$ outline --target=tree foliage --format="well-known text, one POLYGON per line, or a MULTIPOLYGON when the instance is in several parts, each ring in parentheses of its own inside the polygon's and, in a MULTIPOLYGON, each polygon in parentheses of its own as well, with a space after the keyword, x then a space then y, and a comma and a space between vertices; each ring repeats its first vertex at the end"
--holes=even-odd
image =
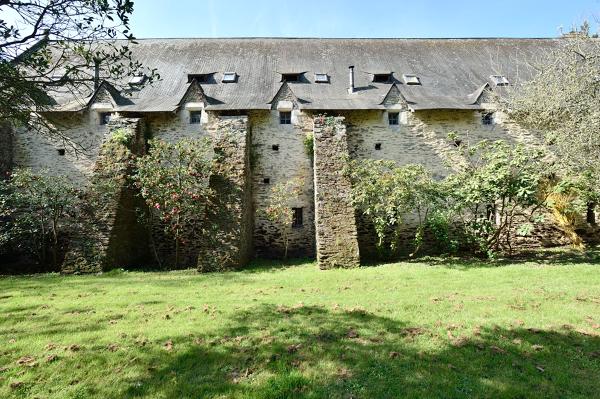
POLYGON ((302 187, 305 181, 301 178, 294 178, 275 184, 271 189, 267 205, 264 211, 267 219, 273 223, 275 223, 280 230, 284 245, 284 258, 287 258, 289 243, 289 237, 292 230, 293 216, 292 202, 298 198, 302 193, 302 187))
POLYGON ((511 119, 524 127, 540 132, 557 155, 556 160, 560 165, 561 177, 576 180, 581 193, 590 201, 597 201, 600 191, 596 183, 600 178, 600 134, 600 107, 600 40, 589 37, 589 25, 561 40, 561 45, 537 65, 538 74, 528 82, 515 86, 506 97, 498 99, 499 105, 511 119))
POLYGON ((75 225, 81 214, 80 201, 81 193, 68 178, 49 175, 47 171, 35 173, 28 169, 18 169, 8 179, 0 182, 0 247, 7 246, 14 250, 34 256, 41 265, 57 268, 59 260, 61 240, 65 239, 69 229, 75 225))
POLYGON ((539 214, 547 203, 548 193, 547 176, 550 172, 544 151, 519 145, 514 146, 502 141, 482 141, 473 145, 466 143, 455 150, 463 161, 461 168, 443 180, 437 181, 432 178, 431 172, 421 165, 397 166, 394 161, 362 160, 350 161, 346 170, 353 184, 353 203, 362 216, 372 224, 379 239, 378 247, 388 246, 394 252, 405 239, 406 225, 415 225, 413 254, 419 249, 427 232, 441 250, 452 252, 460 248, 490 255, 500 251, 511 251, 516 229, 523 235, 530 233, 534 224, 540 221, 539 214))
POLYGON ((186 245, 206 234, 208 221, 202 216, 206 214, 206 208, 212 201, 213 193, 209 185, 209 180, 213 166, 210 141, 206 139, 183 139, 174 144, 155 139, 149 142, 150 148, 148 155, 137 158, 136 163, 137 172, 134 178, 147 205, 151 208, 151 212, 162 225, 165 232, 173 239, 175 258, 175 267, 179 266, 182 245, 186 245))
POLYGON ((378 238, 378 247, 388 245, 392 251, 396 251, 405 223, 411 219, 416 218, 417 232, 415 238, 417 251, 421 243, 424 224, 433 208, 437 205, 440 193, 436 183, 427 169, 421 165, 415 165, 397 166, 394 161, 371 160, 354 160, 349 163, 346 172, 350 178, 353 185, 353 205, 372 223, 378 238))
POLYGON ((521 144, 512 145, 505 141, 489 141, 485 140, 472 145, 467 143, 457 148, 465 162, 459 172, 449 175, 445 183, 448 209, 454 216, 457 223, 461 225, 466 237, 470 238, 481 251, 490 254, 503 250, 511 252, 515 228, 522 236, 530 233, 535 222, 539 222, 539 212, 546 204, 548 193, 548 177, 552 175, 546 152, 540 148, 527 147, 521 144))
POLYGON ((133 58, 131 46, 135 42, 129 26, 133 7, 133 0, 34 0, 26 1, 0 0, 0 120, 34 128, 39 131, 60 135, 60 131, 40 116, 54 104, 48 93, 63 95, 77 95, 81 98, 87 98, 95 87, 97 66, 99 78, 110 82, 119 87, 124 87, 123 77, 144 74, 148 76, 147 82, 151 82, 159 77, 156 71, 147 68, 133 58))

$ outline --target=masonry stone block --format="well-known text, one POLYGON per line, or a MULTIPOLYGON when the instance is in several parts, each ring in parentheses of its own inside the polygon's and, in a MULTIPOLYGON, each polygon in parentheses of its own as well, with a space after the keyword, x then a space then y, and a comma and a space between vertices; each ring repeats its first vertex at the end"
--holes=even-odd
POLYGON ((351 202, 351 183, 348 177, 343 174, 344 166, 349 155, 344 118, 335 118, 315 117, 314 122, 314 170, 316 225, 317 260, 320 269, 359 267, 360 262, 355 212, 351 202))
POLYGON ((203 271, 211 271, 243 267, 251 258, 253 249, 252 236, 253 231, 252 186, 250 167, 250 137, 247 116, 231 117, 215 117, 207 128, 209 135, 212 139, 216 162, 215 171, 211 177, 209 183, 215 194, 215 202, 207 210, 212 213, 209 217, 211 234, 203 240, 198 257, 198 270, 203 271))
POLYGON ((145 209, 145 205, 128 179, 132 172, 132 160, 134 156, 143 155, 145 149, 144 124, 140 118, 114 118, 109 123, 108 132, 102 145, 91 178, 91 183, 87 190, 86 199, 89 205, 87 216, 80 227, 81 235, 73 237, 62 268, 63 273, 88 272, 96 272, 118 267, 134 267, 142 265, 149 259, 148 232, 139 219, 139 211, 145 209), (122 136, 128 137, 128 142, 124 143, 111 139, 116 131, 122 136))

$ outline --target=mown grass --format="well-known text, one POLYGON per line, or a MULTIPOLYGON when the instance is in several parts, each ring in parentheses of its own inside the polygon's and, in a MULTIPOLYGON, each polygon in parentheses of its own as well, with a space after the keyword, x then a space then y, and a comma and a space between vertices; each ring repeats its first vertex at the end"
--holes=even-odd
POLYGON ((0 277, 0 398, 349 398, 600 397, 600 270, 593 257, 490 264, 436 259, 351 270, 320 271, 310 262, 297 265, 262 264, 241 272, 201 275, 193 271, 163 273, 115 272, 97 276, 66 276, 0 277))

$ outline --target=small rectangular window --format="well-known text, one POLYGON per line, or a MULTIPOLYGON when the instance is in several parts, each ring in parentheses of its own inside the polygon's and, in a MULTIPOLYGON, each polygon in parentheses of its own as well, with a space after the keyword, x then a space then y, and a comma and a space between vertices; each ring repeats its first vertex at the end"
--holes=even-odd
POLYGON ((373 77, 373 82, 378 83, 388 83, 391 81, 392 75, 391 73, 387 74, 374 74, 373 77))
POLYGON ((280 113, 279 111, 280 124, 285 125, 290 125, 291 123, 291 111, 281 111, 280 113))
POLYGON ((394 126, 399 125, 399 112, 389 112, 388 115, 388 121, 389 125, 394 126))
POLYGON ((507 86, 509 85, 509 81, 508 80, 505 76, 501 75, 491 75, 490 78, 493 83, 497 86, 507 86))
POLYGON ((376 143, 375 146, 375 150, 381 150, 382 148, 382 144, 380 143, 376 143))
POLYGON ((57 149, 58 155, 60 156, 64 156, 66 152, 64 148, 59 148, 61 149, 57 149))
POLYGON ((235 83, 237 79, 237 74, 234 72, 225 72, 223 75, 222 82, 225 83, 235 83))
POLYGON ((190 83, 194 80, 195 80, 199 83, 206 83, 211 79, 212 75, 212 73, 210 74, 189 74, 187 75, 188 79, 188 83, 190 83))
POLYGON ((303 208, 292 208, 293 214, 292 227, 294 228, 298 228, 303 226, 303 208))
POLYGON ((270 178, 263 178, 263 184, 267 184, 266 185, 270 184, 270 178))
POLYGON ((202 115, 202 111, 190 111, 190 116, 189 123, 192 124, 200 124, 201 122, 202 115))
POLYGON ((482 124, 485 125, 492 125, 494 121, 493 113, 484 113, 482 116, 482 124))
POLYGON ((273 145, 272 146, 272 150, 275 151, 279 151, 279 145, 277 144, 273 145))
POLYGON ((282 73, 282 77, 281 81, 284 82, 299 82, 301 79, 301 74, 299 73, 284 73, 283 75, 282 73))
POLYGON ((404 83, 408 85, 421 85, 419 77, 415 75, 404 74, 403 77, 404 83))
POLYGON ((137 86, 141 85, 145 82, 146 78, 146 75, 136 75, 131 77, 128 83, 132 86, 137 86))
POLYGON ((109 112, 104 112, 99 114, 99 124, 102 125, 107 125, 109 122, 111 117, 111 113, 109 112))
POLYGON ((320 73, 316 73, 315 76, 315 82, 318 83, 327 83, 329 82, 329 78, 328 74, 320 73))

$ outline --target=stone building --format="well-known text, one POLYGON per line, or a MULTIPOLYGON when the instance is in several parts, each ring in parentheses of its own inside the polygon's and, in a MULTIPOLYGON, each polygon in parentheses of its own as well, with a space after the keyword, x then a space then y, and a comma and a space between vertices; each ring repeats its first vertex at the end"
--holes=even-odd
POLYGON ((536 144, 536 136, 505 122, 488 101, 490 93, 498 93, 531 77, 533 63, 560 45, 560 39, 257 39, 144 39, 132 48, 136 59, 160 72, 161 80, 151 85, 144 85, 144 76, 131 79, 127 92, 119 92, 105 81, 87 98, 56 96, 57 105, 48 116, 83 152, 76 154, 68 147, 32 132, 17 132, 10 136, 12 151, 7 156, 15 166, 49 169, 52 173, 65 174, 84 185, 90 181, 102 146, 116 120, 135 119, 135 123, 143 126, 144 136, 174 141, 184 137, 218 136, 223 129, 234 130, 237 141, 223 145, 229 161, 239 166, 238 184, 243 193, 234 200, 238 214, 227 225, 235 238, 231 245, 234 265, 240 265, 253 256, 278 256, 283 249, 279 227, 270 223, 262 214, 272 185, 297 177, 304 178, 302 194, 292 203, 295 218, 290 240, 290 252, 295 256, 317 256, 322 267, 359 265, 359 254, 368 252, 370 239, 360 227, 349 201, 349 183, 340 172, 343 157, 390 159, 402 164, 423 163, 440 178, 449 172, 443 160, 452 147, 447 138, 448 132, 457 131, 471 140, 503 139, 536 144), (314 133, 314 157, 305 150, 306 136, 314 133), (321 115, 337 116, 333 126, 326 125, 321 115))

